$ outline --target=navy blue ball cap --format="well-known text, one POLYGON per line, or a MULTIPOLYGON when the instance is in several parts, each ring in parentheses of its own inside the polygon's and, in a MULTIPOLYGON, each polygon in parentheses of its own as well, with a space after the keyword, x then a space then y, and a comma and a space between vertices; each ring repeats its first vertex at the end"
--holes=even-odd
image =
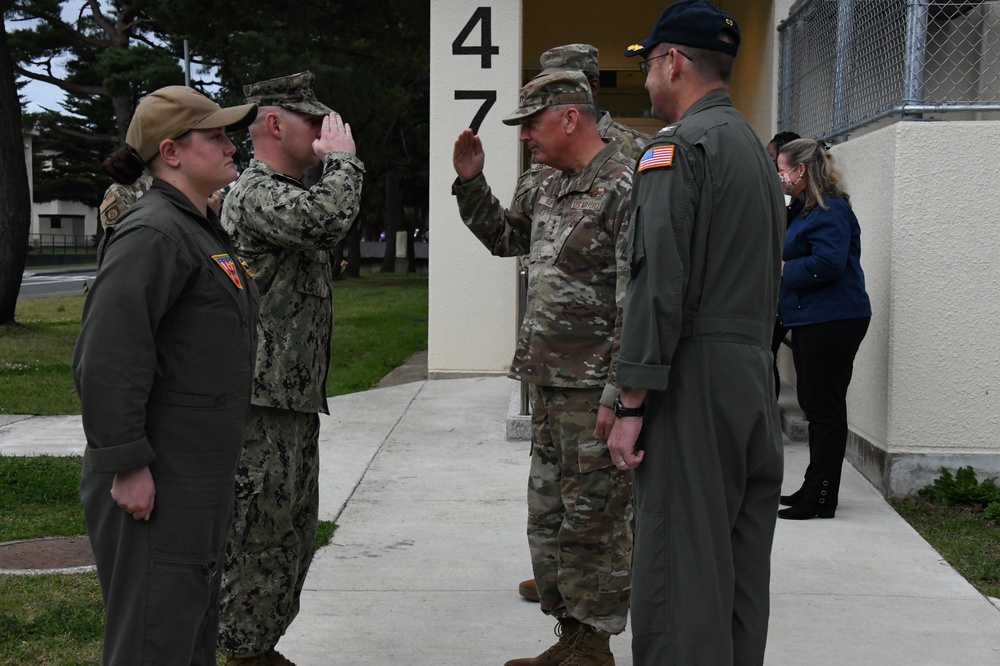
POLYGON ((647 55, 649 51, 659 43, 669 43, 722 52, 736 57, 741 37, 739 28, 732 16, 718 9, 705 0, 680 0, 664 8, 649 39, 628 46, 625 52, 625 56, 647 55), (718 39, 718 34, 722 31, 729 31, 734 39, 734 44, 718 39))

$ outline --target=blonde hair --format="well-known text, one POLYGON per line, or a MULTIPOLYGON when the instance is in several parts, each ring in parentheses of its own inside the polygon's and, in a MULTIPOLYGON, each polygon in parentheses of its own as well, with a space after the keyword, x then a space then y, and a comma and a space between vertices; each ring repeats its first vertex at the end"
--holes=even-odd
POLYGON ((805 204, 803 212, 807 213, 813 208, 817 206, 824 210, 829 209, 824 199, 828 197, 835 198, 840 197, 849 202, 850 198, 841 185, 842 176, 833 156, 822 143, 809 139, 796 139, 781 146, 778 154, 783 155, 788 163, 794 165, 805 164, 807 176, 805 204))

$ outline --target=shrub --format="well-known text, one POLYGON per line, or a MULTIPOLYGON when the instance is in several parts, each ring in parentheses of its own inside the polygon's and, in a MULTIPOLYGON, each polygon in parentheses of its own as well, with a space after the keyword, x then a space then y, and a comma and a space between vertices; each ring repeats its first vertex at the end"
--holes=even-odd
POLYGON ((942 474, 933 483, 918 491, 918 495, 931 501, 947 505, 960 505, 985 507, 991 503, 1000 502, 1000 488, 996 484, 996 477, 988 478, 981 483, 977 481, 972 465, 964 468, 959 468, 954 476, 945 468, 941 469, 942 474))

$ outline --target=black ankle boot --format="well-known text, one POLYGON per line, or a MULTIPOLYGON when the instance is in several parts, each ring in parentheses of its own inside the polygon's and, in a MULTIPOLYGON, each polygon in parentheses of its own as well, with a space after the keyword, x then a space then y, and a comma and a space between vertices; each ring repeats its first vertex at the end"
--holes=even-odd
POLYGON ((799 489, 799 490, 789 495, 781 495, 779 501, 782 506, 792 506, 798 503, 803 499, 804 493, 804 489, 799 489))
POLYGON ((831 506, 806 500, 801 500, 790 507, 778 512, 778 517, 783 519, 802 520, 810 519, 816 517, 827 519, 835 517, 836 505, 831 506))

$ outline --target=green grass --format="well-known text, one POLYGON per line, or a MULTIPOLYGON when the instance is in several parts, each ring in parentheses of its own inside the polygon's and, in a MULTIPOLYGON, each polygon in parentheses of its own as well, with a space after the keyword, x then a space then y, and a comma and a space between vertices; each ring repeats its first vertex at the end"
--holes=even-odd
MULTIPOLYGON (((328 394, 339 395, 371 388, 386 374, 416 352, 427 348, 427 276, 371 275, 335 283, 336 322, 328 394)), ((99 663, 103 617, 101 597, 96 573, 68 575, 0 576, 0 666, 28 664, 78 665, 99 663)), ((28 299, 18 303, 18 326, 0 328, 0 412, 19 414, 78 414, 80 409, 72 384, 70 367, 73 345, 78 334, 84 297, 28 299)), ((86 533, 78 495, 81 458, 0 458, 0 541, 86 533)), ((315 548, 328 544, 337 526, 331 521, 319 521, 315 548)))
MULTIPOLYGON (((335 322, 331 367, 327 385, 328 395, 335 396, 369 389, 412 354, 427 348, 427 275, 369 274, 355 279, 336 281, 334 290, 335 322)), ((80 403, 73 386, 71 371, 72 352, 79 330, 84 300, 82 296, 29 299, 18 301, 16 318, 20 325, 0 327, 0 413, 47 415, 80 413, 80 403)))
POLYGON ((103 616, 100 590, 96 573, 70 575, 50 574, 35 576, 0 576, 0 652, 0 666, 26 665, 81 666, 100 663, 103 616))
POLYGON ((415 352, 426 349, 428 314, 427 310, 428 290, 427 276, 372 274, 360 278, 336 282, 334 290, 335 322, 330 375, 327 382, 328 395, 334 396, 366 390, 376 385, 382 377, 401 364, 415 352))
POLYGON ((13 414, 79 414, 80 403, 74 389, 71 371, 72 353, 80 326, 84 299, 83 295, 70 297, 27 299, 18 301, 16 312, 17 326, 0 326, 0 413, 13 414))
POLYGON ((81 457, 59 457, 41 456, 32 458, 0 457, 0 542, 51 536, 72 536, 86 533, 82 508, 79 497, 79 484, 82 461, 81 457))
POLYGON ((984 517, 982 511, 961 506, 946 506, 918 498, 892 499, 891 504, 904 519, 962 575, 983 594, 1000 599, 1000 526, 984 517))

